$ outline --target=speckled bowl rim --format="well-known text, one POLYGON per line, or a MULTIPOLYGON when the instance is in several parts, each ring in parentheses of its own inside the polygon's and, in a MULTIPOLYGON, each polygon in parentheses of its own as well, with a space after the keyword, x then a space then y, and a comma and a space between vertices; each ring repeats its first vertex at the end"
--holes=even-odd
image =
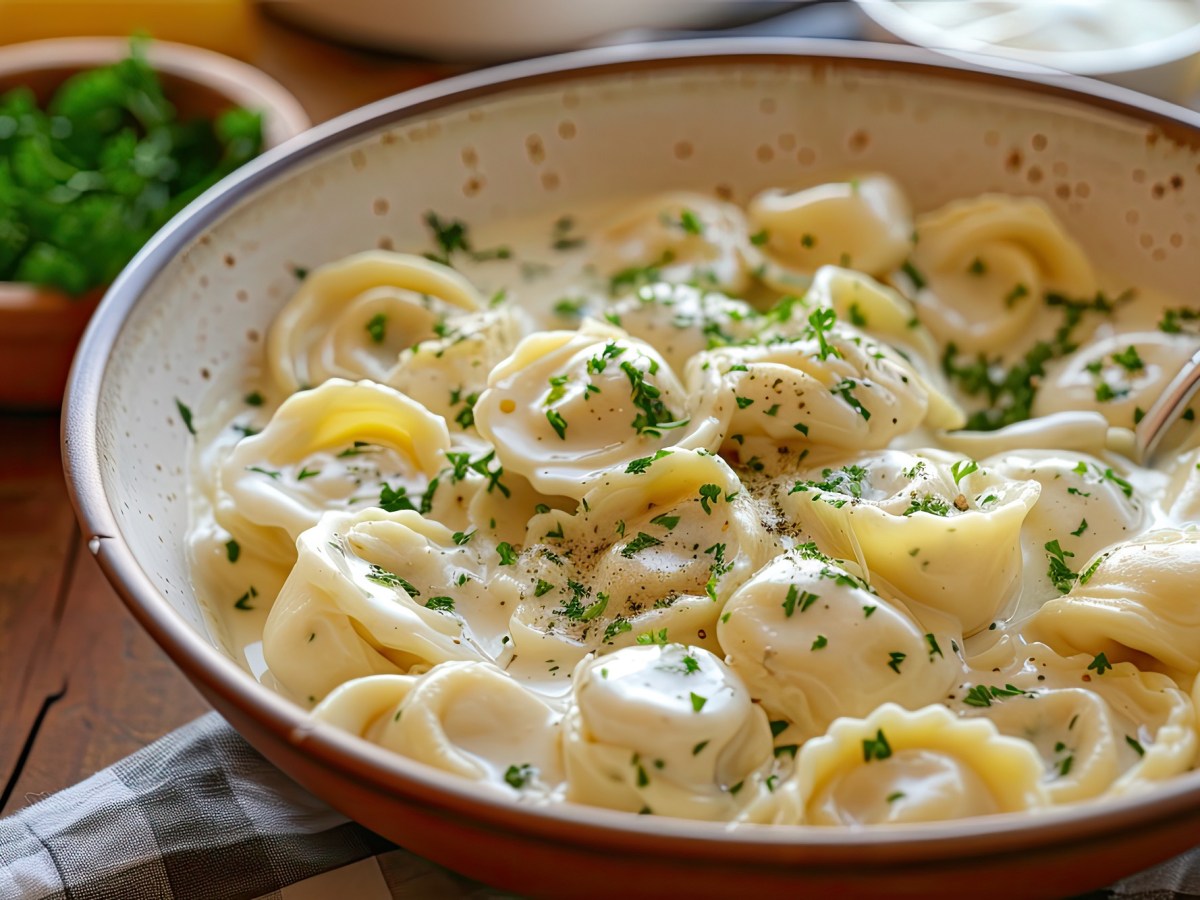
POLYGON ((196 200, 151 240, 117 279, 94 316, 74 362, 62 419, 64 465, 69 492, 92 553, 135 617, 192 681, 339 776, 382 794, 416 801, 441 812, 521 835, 591 849, 630 852, 633 837, 639 853, 765 866, 906 864, 925 861, 968 862, 973 858, 1075 845, 1149 823, 1164 826, 1194 818, 1200 803, 1200 771, 1180 776, 1144 795, 1050 810, 1039 814, 1011 814, 915 826, 881 826, 858 831, 797 826, 741 826, 634 815, 569 804, 535 808, 480 794, 470 782, 401 757, 311 717, 304 710, 260 684, 183 620, 163 599, 122 539, 104 490, 98 442, 99 406, 109 357, 132 310, 155 279, 190 245, 249 195, 329 151, 388 126, 471 99, 491 97, 513 89, 635 70, 706 65, 814 63, 901 71, 988 84, 1071 100, 1147 123, 1177 142, 1200 150, 1200 114, 1120 88, 1073 78, 1019 78, 909 47, 806 39, 705 39, 602 48, 519 62, 451 78, 368 105, 317 127, 258 158, 196 200))

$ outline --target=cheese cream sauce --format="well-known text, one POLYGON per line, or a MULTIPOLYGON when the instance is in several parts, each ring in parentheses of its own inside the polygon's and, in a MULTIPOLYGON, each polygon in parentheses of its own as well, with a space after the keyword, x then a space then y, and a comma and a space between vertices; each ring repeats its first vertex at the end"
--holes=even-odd
POLYGON ((1161 469, 1140 468, 1116 450, 1130 445, 1130 430, 1200 340, 1200 307, 1103 277, 1041 201, 993 194, 963 199, 915 217, 902 190, 887 176, 867 172, 853 180, 761 194, 744 207, 682 191, 487 231, 428 215, 431 243, 410 253, 364 252, 308 272, 271 327, 260 368, 240 393, 197 413, 190 541, 193 577, 220 639, 256 677, 325 719, 386 747, 525 803, 571 801, 642 813, 715 820, 861 827, 1037 809, 1144 790, 1195 766, 1200 645, 1200 437, 1190 410, 1174 428, 1161 469))

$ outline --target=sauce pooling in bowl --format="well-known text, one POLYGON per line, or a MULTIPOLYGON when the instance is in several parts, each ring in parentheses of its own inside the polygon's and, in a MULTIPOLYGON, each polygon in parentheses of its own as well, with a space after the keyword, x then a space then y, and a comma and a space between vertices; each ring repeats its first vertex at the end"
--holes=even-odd
POLYGON ((1130 792, 1194 765, 1200 615, 1186 586, 1200 571, 1200 539, 1190 498, 1200 487, 1194 415, 1175 429, 1176 456, 1162 471, 1139 468, 1115 452, 1168 375, 1194 350, 1196 310, 1109 283, 1041 202, 989 194, 914 216, 900 187, 881 174, 844 182, 763 193, 744 208, 688 191, 657 195, 582 216, 508 229, 504 246, 431 215, 434 254, 361 253, 312 271, 272 326, 261 380, 206 412, 194 464, 193 575, 216 622, 256 676, 323 717, 393 750, 526 802, 574 801, 638 812, 717 820, 862 826, 1018 811, 1130 792))

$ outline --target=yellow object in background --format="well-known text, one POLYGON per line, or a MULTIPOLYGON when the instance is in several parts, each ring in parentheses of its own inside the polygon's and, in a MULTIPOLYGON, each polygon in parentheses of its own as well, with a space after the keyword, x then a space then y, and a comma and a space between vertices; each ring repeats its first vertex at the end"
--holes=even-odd
POLYGON ((192 44, 246 60, 253 58, 257 40, 256 17, 246 0, 0 0, 0 44, 69 36, 127 36, 142 32, 155 39, 192 44))

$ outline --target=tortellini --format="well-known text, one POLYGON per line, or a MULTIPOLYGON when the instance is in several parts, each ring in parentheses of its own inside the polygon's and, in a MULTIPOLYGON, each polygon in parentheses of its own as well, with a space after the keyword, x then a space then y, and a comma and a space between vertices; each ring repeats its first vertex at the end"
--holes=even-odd
POLYGON ((986 194, 915 215, 900 184, 885 174, 867 173, 842 181, 759 193, 744 204, 685 189, 477 230, 429 213, 441 255, 369 252, 312 269, 272 325, 251 381, 184 421, 194 439, 188 540, 195 588, 212 611, 213 631, 257 678, 330 724, 513 803, 577 802, 635 813, 721 822, 859 828, 1029 811, 1144 792, 1198 765, 1200 702, 1200 431, 1188 411, 1162 446, 1174 459, 1157 470, 1136 462, 1133 427, 1194 345, 1197 312, 1144 288, 1116 294, 1041 200, 986 194))
POLYGON ((636 338, 655 347, 674 371, 681 372, 692 357, 711 346, 752 340, 761 324, 759 314, 746 302, 690 285, 658 282, 643 287, 612 304, 606 314, 607 318, 636 338))
POLYGON ((887 176, 873 173, 841 182, 832 182, 793 192, 771 189, 753 198, 747 212, 765 259, 760 277, 779 290, 788 291, 807 284, 807 277, 823 265, 836 265, 880 276, 900 266, 909 252, 913 228, 911 206, 898 184, 887 176))
POLYGON ((300 535, 297 561, 271 609, 263 633, 263 654, 277 683, 295 697, 314 703, 347 680, 374 674, 405 674, 424 671, 438 663, 453 660, 489 660, 501 654, 505 628, 502 597, 515 605, 517 585, 492 569, 470 548, 460 544, 447 528, 410 510, 388 513, 374 509, 357 514, 326 513, 317 526, 300 535))
POLYGON ((1115 335, 1095 341, 1065 358, 1049 369, 1044 385, 1037 395, 1033 408, 1035 416, 1063 410, 1093 409, 1103 414, 1111 425, 1132 428, 1196 351, 1196 339, 1187 336, 1157 332, 1139 332, 1115 335))
POLYGON ((803 745, 796 764, 800 793, 806 797, 806 822, 827 825, 863 825, 938 821, 1040 808, 1048 802, 1041 780, 1043 763, 1029 742, 1002 736, 989 721, 958 718, 943 706, 929 706, 911 712, 888 702, 863 719, 842 718, 834 722, 827 733, 803 745))
POLYGON ((581 664, 575 675, 575 703, 566 720, 565 746, 569 800, 618 809, 697 819, 730 819, 737 808, 763 789, 772 758, 772 736, 765 713, 752 702, 747 690, 719 659, 703 649, 676 644, 627 647, 581 664))
POLYGON ((241 439, 219 469, 216 519, 241 543, 273 559, 288 561, 295 558, 295 542, 300 533, 316 524, 323 511, 378 504, 383 494, 420 497, 443 464, 449 440, 445 421, 401 393, 370 381, 354 383, 332 378, 319 387, 291 396, 279 407, 263 432, 241 439))
POLYGON ((749 283, 749 269, 746 259, 749 244, 744 215, 738 207, 697 193, 677 192, 654 196, 619 215, 599 232, 592 260, 594 267, 610 280, 610 291, 615 294, 644 280, 684 282, 734 293, 742 291, 749 283))
POLYGON ((1041 200, 987 193, 977 198, 952 202, 916 219, 916 241, 908 271, 921 319, 940 341, 955 344, 960 351, 995 351, 1026 336, 1047 292, 1058 292, 1072 298, 1091 298, 1096 292, 1096 280, 1087 257, 1041 200))
POLYGON ((1170 679, 1158 673, 1141 672, 1129 662, 1112 664, 1086 655, 1063 657, 1038 643, 1016 645, 1006 638, 996 649, 974 662, 978 680, 960 695, 964 713, 989 718, 1005 734, 1031 741, 1044 761, 1043 783, 1051 802, 1062 803, 1142 789, 1153 782, 1185 771, 1195 759, 1197 750, 1196 713, 1187 695, 1170 679))
POLYGON ((1025 563, 1022 595, 1018 616, 1033 612, 1040 603, 1066 592, 1074 582, 1068 571, 1102 550, 1141 531, 1145 520, 1145 511, 1135 497, 1132 486, 1106 462, 1086 454, 1068 455, 1057 452, 1034 450, 1000 456, 984 461, 985 466, 1010 479, 1036 481, 1041 487, 1039 498, 1022 525, 1022 544, 1025 563))
POLYGON ((844 564, 829 560, 808 547, 774 559, 735 592, 724 608, 717 633, 728 663, 767 710, 794 724, 798 734, 809 737, 824 733, 831 722, 841 716, 864 716, 889 699, 913 709, 941 700, 960 671, 950 635, 927 632, 907 611, 875 593, 844 564))
POLYGON ((1112 661, 1130 661, 1142 668, 1158 668, 1190 680, 1200 673, 1200 605, 1196 598, 1197 574, 1200 570, 1200 530, 1161 529, 1121 543, 1093 557, 1073 577, 1074 583, 1068 593, 1043 605, 1028 624, 1028 631, 1062 652, 1101 651, 1112 661))
POLYGON ((649 635, 717 649, 716 628, 722 602, 776 550, 732 469, 716 455, 678 450, 643 459, 599 482, 574 516, 552 511, 530 520, 525 566, 528 573, 524 598, 512 624, 516 652, 532 654, 528 641, 547 648, 546 635, 557 635, 578 658, 584 650, 626 645, 649 635))
POLYGON ((438 325, 450 310, 478 310, 484 303, 472 284, 453 269, 419 256, 369 250, 308 272, 301 287, 273 322, 267 338, 269 368, 275 384, 285 394, 318 385, 330 378, 384 380, 399 351, 435 336, 438 325))
POLYGON ((1020 528, 1041 492, 1037 482, 1011 480, 973 461, 934 451, 915 454, 892 450, 855 458, 845 466, 802 472, 782 498, 785 508, 809 528, 822 550, 838 558, 861 559, 876 578, 907 599, 953 617, 966 635, 988 626, 1016 593, 1021 573, 1020 528))
POLYGON ((581 498, 600 474, 666 448, 716 449, 728 414, 712 396, 690 397, 656 349, 614 328, 593 321, 576 332, 560 331, 539 333, 523 339, 510 357, 492 370, 488 388, 475 405, 475 423, 481 434, 494 444, 504 466, 522 475, 544 493, 581 498))
POLYGON ((851 448, 882 448, 899 436, 914 430, 931 414, 931 393, 917 373, 892 350, 834 321, 830 328, 816 321, 806 336, 758 345, 721 348, 693 357, 688 370, 689 385, 703 385, 716 374, 721 379, 725 407, 731 409, 723 450, 735 453, 744 461, 756 456, 771 459, 776 447, 833 448, 843 454, 851 448))

